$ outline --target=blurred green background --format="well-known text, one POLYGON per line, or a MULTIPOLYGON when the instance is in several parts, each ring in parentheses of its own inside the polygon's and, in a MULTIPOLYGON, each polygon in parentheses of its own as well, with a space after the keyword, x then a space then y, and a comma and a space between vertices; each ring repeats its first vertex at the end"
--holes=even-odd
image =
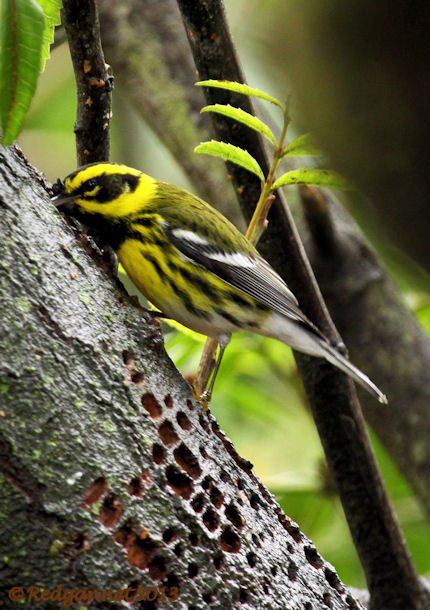
MULTIPOLYGON (((243 333, 234 337, 226 353, 217 383, 211 407, 222 428, 233 441, 239 453, 253 463, 257 474, 271 490, 287 514, 298 522, 303 532, 312 539, 323 556, 335 566, 341 578, 349 585, 364 586, 364 578, 345 523, 341 507, 328 477, 321 448, 314 424, 306 406, 291 352, 287 347, 275 341, 243 333)), ((41 78, 19 142, 30 161, 52 181, 75 169, 76 163, 73 129, 76 105, 74 82, 67 46, 63 45, 54 51, 41 78)), ((116 87, 113 100, 112 147, 111 159, 137 166, 156 177, 192 189, 181 169, 129 105, 123 92, 116 87)), ((242 0, 231 0, 226 3, 231 28, 249 83, 283 99, 289 93, 278 89, 286 80, 278 75, 279 60, 268 55, 265 43, 269 26, 265 21, 266 11, 258 11, 255 2, 248 3, 248 10, 244 10, 242 0)), ((422 574, 430 577, 430 527, 406 483, 376 440, 372 437, 378 460, 418 570, 422 574)), ((383 252, 385 259, 410 306, 415 310, 423 326, 430 331, 430 294, 418 286, 416 268, 378 241, 378 228, 372 227, 372 241, 383 252)), ((203 339, 165 327, 166 349, 185 377, 195 374, 203 339)))

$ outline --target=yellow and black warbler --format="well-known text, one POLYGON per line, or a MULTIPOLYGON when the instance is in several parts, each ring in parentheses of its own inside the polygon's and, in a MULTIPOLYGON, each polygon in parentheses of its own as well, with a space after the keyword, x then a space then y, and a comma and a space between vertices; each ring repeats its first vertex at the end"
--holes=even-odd
POLYGON ((260 255, 254 247, 226 218, 204 201, 181 188, 158 181, 136 169, 119 164, 95 163, 80 168, 57 184, 57 194, 53 200, 56 206, 72 202, 79 216, 87 225, 96 229, 114 250, 130 278, 147 299, 169 317, 198 332, 218 339, 224 346, 233 331, 246 330, 277 339, 306 354, 326 359, 364 387, 381 402, 386 403, 386 397, 368 377, 338 352, 300 310, 297 300, 284 281, 260 255))

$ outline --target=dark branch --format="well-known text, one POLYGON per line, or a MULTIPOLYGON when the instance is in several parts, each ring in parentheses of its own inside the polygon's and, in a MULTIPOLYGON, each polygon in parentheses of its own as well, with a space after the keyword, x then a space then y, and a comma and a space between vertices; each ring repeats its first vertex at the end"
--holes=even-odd
POLYGON ((363 400, 363 407, 366 418, 383 443, 430 515, 430 423, 427 412, 430 401, 430 388, 428 382, 430 362, 430 339, 411 312, 378 259, 377 255, 354 222, 332 195, 326 192, 310 196, 314 189, 302 193, 307 230, 303 230, 306 249, 330 311, 347 345, 351 347, 352 360, 360 367, 368 366, 374 381, 381 387, 389 388, 390 402, 388 409, 381 409, 363 400))
MULTIPOLYGON (((424 593, 413 568, 377 468, 369 443, 364 423, 355 393, 346 378, 324 363, 295 354, 328 461, 336 481, 351 531, 365 571, 374 607, 380 610, 398 608, 425 609, 424 593)), ((270 225, 260 248, 265 256, 288 282, 308 316, 333 340, 339 340, 316 285, 292 220, 279 195, 269 215, 270 225)), ((200 79, 224 79, 245 82, 228 30, 222 5, 218 0, 178 0, 200 79)), ((218 138, 246 148, 256 159, 267 174, 268 164, 260 138, 253 132, 240 125, 231 128, 231 122, 217 115, 214 122, 218 138)), ((259 180, 235 166, 229 166, 245 216, 250 218, 260 190, 259 180)), ((253 113, 250 100, 227 92, 209 88, 206 92, 207 103, 230 103, 253 113)))
POLYGON ((111 98, 112 80, 107 71, 100 40, 99 24, 96 6, 94 0, 64 0, 62 12, 62 22, 66 31, 75 74, 77 89, 77 120, 75 126, 78 165, 99 161, 106 161, 109 157, 109 126, 111 115, 111 98))

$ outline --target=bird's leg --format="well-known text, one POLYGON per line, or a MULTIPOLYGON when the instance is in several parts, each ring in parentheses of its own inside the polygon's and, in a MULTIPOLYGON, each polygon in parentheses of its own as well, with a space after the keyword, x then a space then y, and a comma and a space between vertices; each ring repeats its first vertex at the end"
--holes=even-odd
POLYGON ((209 403, 211 399, 212 394, 215 382, 221 363, 225 350, 231 338, 231 334, 224 334, 219 337, 218 342, 219 348, 217 357, 214 363, 212 361, 210 368, 212 369, 211 374, 210 381, 206 390, 203 391, 199 397, 198 397, 203 407, 203 408, 207 409, 209 403))

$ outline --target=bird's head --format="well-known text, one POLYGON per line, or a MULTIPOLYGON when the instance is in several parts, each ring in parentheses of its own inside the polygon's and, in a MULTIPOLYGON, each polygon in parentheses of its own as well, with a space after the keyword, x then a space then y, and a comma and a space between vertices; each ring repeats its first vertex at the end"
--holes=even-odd
POLYGON ((55 196, 51 200, 57 207, 67 204, 73 204, 82 212, 88 214, 99 214, 105 217, 119 218, 139 211, 146 201, 150 200, 156 190, 156 181, 152 178, 133 168, 124 165, 111 163, 93 163, 82 167, 67 176, 64 181, 58 180, 53 187, 55 196))

